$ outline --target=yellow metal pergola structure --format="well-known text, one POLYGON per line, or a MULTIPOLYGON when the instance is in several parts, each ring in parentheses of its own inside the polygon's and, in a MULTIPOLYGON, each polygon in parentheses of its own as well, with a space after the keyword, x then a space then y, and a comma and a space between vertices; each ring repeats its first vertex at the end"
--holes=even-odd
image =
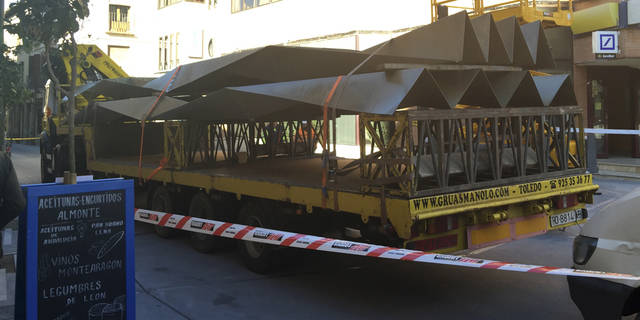
POLYGON ((438 20, 439 16, 438 7, 443 6, 453 9, 464 10, 472 17, 488 13, 492 14, 496 21, 512 16, 516 16, 521 23, 527 23, 537 21, 542 21, 545 27, 562 26, 571 26, 573 15, 573 0, 556 0, 544 1, 514 0, 497 3, 485 4, 485 0, 431 0, 431 17, 434 22, 438 20))

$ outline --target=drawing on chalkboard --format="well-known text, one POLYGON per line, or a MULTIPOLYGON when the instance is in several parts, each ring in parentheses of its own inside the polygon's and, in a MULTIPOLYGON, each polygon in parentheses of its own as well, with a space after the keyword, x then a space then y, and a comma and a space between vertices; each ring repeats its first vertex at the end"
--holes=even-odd
POLYGON ((124 236, 124 231, 121 231, 113 235, 104 243, 100 249, 97 254, 97 258, 100 259, 102 258, 112 250, 120 241, 124 236))
POLYGON ((126 313, 126 295, 122 295, 115 298, 113 304, 105 303, 99 303, 94 305, 89 309, 88 316, 88 320, 124 320, 126 313))
POLYGON ((114 304, 120 304, 122 307, 123 314, 127 315, 126 314, 126 295, 120 295, 114 299, 114 304))
POLYGON ((93 256, 96 256, 101 247, 102 247, 104 243, 105 242, 100 240, 95 243, 92 244, 88 250, 88 253, 93 256))
POLYGON ((102 314, 103 309, 108 305, 110 305, 107 303, 99 303, 94 305, 89 309, 88 314, 88 319, 91 320, 101 320, 103 319, 102 314))

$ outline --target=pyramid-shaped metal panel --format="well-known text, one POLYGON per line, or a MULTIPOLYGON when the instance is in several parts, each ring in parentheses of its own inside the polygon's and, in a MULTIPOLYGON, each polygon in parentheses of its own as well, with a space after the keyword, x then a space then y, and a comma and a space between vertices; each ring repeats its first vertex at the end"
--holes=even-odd
POLYGON ((550 48, 540 21, 537 21, 526 24, 520 26, 531 55, 535 63, 536 68, 540 69, 545 68, 554 68, 555 66, 550 48))
MULTIPOLYGON (((487 62, 466 12, 461 12, 442 19, 436 22, 422 27, 390 40, 377 54, 383 55, 407 57, 414 58, 440 60, 452 63, 477 64, 486 64, 487 62)), ((373 52, 383 44, 365 50, 364 52, 369 53, 373 52)))
MULTIPOLYGON (((278 115, 285 115, 289 119, 309 119, 319 115, 328 93, 337 81, 337 77, 324 78, 267 84, 224 88, 208 94, 187 104, 182 107, 157 116, 161 119, 195 119, 213 121, 223 121, 262 120, 271 119, 278 115)), ((389 72, 380 72, 354 75, 341 81, 330 106, 339 110, 341 114, 369 113, 378 114, 393 114, 402 101, 414 86, 424 70, 420 69, 409 69, 389 72)))
POLYGON ((535 61, 532 57, 517 20, 515 17, 510 17, 496 22, 497 29, 504 43, 505 48, 509 57, 513 65, 525 67, 530 67, 535 65, 535 61))
MULTIPOLYGON (((158 119, 193 119, 215 121, 275 120, 310 119, 321 116, 323 103, 339 75, 345 75, 366 60, 353 75, 342 79, 331 104, 341 114, 367 113, 378 114, 392 114, 399 107, 411 106, 450 109, 462 104, 490 108, 545 106, 576 104, 568 75, 533 77, 529 72, 512 67, 548 67, 552 61, 548 44, 539 23, 528 24, 521 27, 514 17, 495 22, 490 14, 470 20, 466 13, 462 12, 410 32, 363 52, 332 49, 272 46, 247 51, 183 66, 147 84, 148 89, 160 90, 168 85, 167 96, 172 97, 184 97, 187 102, 154 114, 158 119), (503 66, 499 67, 476 66, 486 64, 503 66)), ((126 110, 140 115, 152 105, 152 98, 140 102, 123 101, 114 108, 127 108, 126 104, 141 110, 126 110)))
POLYGON ((494 71, 485 73, 493 89, 497 99, 501 107, 507 107, 524 79, 529 73, 528 71, 494 71))
POLYGON ((474 32, 477 37, 485 59, 492 65, 506 65, 513 64, 505 48, 505 45, 499 33, 496 25, 491 14, 485 14, 471 20, 474 32))
POLYGON ((542 99, 543 104, 546 106, 576 105, 575 95, 571 86, 571 81, 568 75, 564 74, 562 75, 538 76, 534 76, 533 79, 542 99))
MULTIPOLYGON (((369 54, 352 50, 279 46, 269 46, 263 48, 245 51, 218 58, 182 65, 179 70, 171 70, 161 77, 150 82, 145 86, 160 91, 170 82, 167 93, 172 96, 189 96, 195 98, 213 91, 227 87, 241 86, 301 80, 343 75, 348 73, 367 58, 369 54)), ((425 64, 441 63, 445 62, 426 59, 420 59, 403 56, 392 56, 376 55, 357 70, 358 74, 379 71, 381 65, 386 63, 425 64)))
POLYGON ((529 72, 526 72, 523 76, 521 81, 506 106, 509 107, 529 107, 542 106, 544 105, 542 99, 533 79, 533 78, 529 72))

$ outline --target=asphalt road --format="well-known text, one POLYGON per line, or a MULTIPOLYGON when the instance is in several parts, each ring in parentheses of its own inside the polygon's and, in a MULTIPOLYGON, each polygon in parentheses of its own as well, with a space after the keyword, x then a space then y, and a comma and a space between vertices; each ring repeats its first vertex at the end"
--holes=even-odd
MULTIPOLYGON (((270 319, 293 318, 318 319, 386 319, 390 318, 429 319, 581 319, 580 313, 570 299, 565 277, 423 264, 320 253, 301 253, 297 261, 276 273, 267 276, 257 275, 245 269, 235 249, 231 248, 212 254, 201 254, 191 249, 184 235, 168 240, 157 237, 149 225, 136 224, 136 251, 137 319, 270 319)), ((555 266, 571 266, 571 241, 580 228, 574 227, 564 231, 555 231, 536 237, 476 251, 471 256, 514 262, 555 266)), ((39 178, 38 148, 15 145, 13 159, 21 183, 36 183, 39 178)), ((596 196, 596 205, 590 207, 590 215, 597 214, 599 207, 639 186, 640 180, 626 180, 596 177, 595 182, 600 184, 602 195, 596 196)))

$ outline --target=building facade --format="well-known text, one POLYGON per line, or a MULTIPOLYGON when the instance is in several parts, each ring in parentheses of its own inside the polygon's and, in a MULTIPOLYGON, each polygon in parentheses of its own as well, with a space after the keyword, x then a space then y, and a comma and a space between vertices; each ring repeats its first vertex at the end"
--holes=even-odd
MULTIPOLYGON (((640 0, 617 1, 599 0, 574 1, 576 11, 572 28, 574 35, 574 85, 578 102, 588 112, 586 127, 602 129, 631 129, 640 130, 640 0), (610 53, 597 53, 599 51, 610 53)), ((598 153, 599 157, 640 157, 640 137, 635 135, 596 134, 598 153)))
POLYGON ((429 2, 422 0, 403 0, 401 6, 394 0, 327 0, 321 1, 291 0, 97 0, 90 2, 90 16, 84 21, 77 35, 78 42, 96 44, 113 58, 131 76, 156 76, 181 64, 217 57, 230 53, 263 46, 279 44, 337 48, 358 50, 367 48, 419 26, 431 23, 429 2))

